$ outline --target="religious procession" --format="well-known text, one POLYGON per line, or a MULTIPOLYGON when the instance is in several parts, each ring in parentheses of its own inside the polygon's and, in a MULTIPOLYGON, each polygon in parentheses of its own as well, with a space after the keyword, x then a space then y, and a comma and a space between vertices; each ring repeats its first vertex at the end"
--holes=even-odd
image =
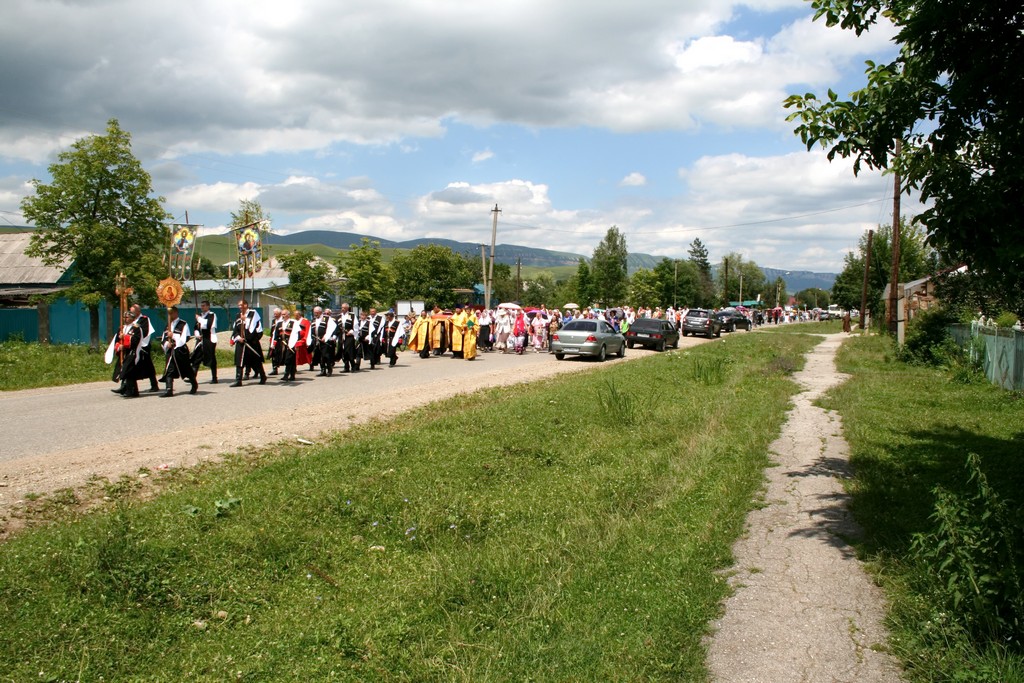
POLYGON ((149 391, 172 397, 176 378, 189 385, 191 394, 197 394, 199 370, 205 365, 210 371, 210 384, 219 384, 216 348, 224 336, 234 355, 234 388, 252 380, 265 385, 272 376, 282 383, 295 382, 299 371, 316 372, 316 377, 332 377, 336 373, 351 373, 385 364, 395 368, 400 352, 416 353, 421 358, 447 356, 472 361, 480 350, 522 354, 529 347, 543 352, 549 348, 550 336, 561 326, 563 317, 559 311, 536 310, 527 312, 516 304, 503 304, 494 310, 478 310, 466 304, 447 311, 437 306, 399 317, 393 308, 380 313, 376 308, 355 312, 344 302, 338 312, 316 306, 308 318, 297 309, 275 308, 265 326, 259 312, 243 299, 238 301, 239 314, 231 323, 229 335, 218 334, 218 317, 206 299, 201 302, 193 327, 180 317, 176 303, 168 307, 168 324, 159 341, 164 371, 158 376, 153 346, 156 325, 136 303, 126 309, 122 326, 107 347, 106 362, 113 366, 112 380, 119 386, 111 391, 126 398, 139 397, 139 382, 149 382, 149 391))

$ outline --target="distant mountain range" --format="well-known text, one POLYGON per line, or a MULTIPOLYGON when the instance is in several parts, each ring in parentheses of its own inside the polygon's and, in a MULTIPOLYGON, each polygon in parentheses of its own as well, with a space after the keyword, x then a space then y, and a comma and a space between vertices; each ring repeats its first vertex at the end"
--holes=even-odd
MULTIPOLYGON (((268 241, 276 245, 305 246, 318 244, 334 249, 347 250, 354 244, 358 245, 364 237, 379 242, 382 248, 411 249, 424 244, 435 244, 449 247, 455 252, 478 258, 481 245, 440 238, 424 238, 402 241, 396 241, 355 233, 318 230, 312 230, 284 235, 274 235, 268 241)), ((581 257, 589 261, 589 257, 579 254, 516 245, 498 244, 495 248, 495 258, 497 262, 512 265, 520 258, 522 265, 546 268, 576 266, 581 257)), ((791 294, 812 287, 830 290, 837 274, 781 269, 762 266, 762 270, 769 281, 782 276, 791 294)), ((630 273, 642 268, 653 269, 664 257, 641 253, 629 253, 627 266, 630 273)))

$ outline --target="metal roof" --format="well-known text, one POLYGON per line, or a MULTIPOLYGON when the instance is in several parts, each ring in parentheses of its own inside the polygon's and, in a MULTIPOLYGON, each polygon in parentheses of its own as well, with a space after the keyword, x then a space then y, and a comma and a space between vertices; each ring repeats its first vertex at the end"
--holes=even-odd
POLYGON ((71 259, 66 260, 60 267, 46 266, 40 258, 26 256, 24 252, 30 243, 31 232, 0 234, 0 285, 28 285, 57 284, 71 265, 71 259))

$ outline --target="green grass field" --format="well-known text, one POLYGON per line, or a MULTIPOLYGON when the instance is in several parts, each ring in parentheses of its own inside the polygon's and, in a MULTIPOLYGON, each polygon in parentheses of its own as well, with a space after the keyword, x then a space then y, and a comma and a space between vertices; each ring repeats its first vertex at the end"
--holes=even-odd
POLYGON ((719 342, 533 384, 478 392, 365 427, 304 451, 288 445, 171 476, 164 493, 150 502, 125 501, 78 519, 20 533, 0 548, 0 680, 263 681, 696 681, 705 680, 703 637, 727 588, 718 571, 730 565, 730 548, 759 493, 768 444, 776 435, 795 387, 786 374, 815 342, 805 335, 737 335, 719 342))
POLYGON ((896 361, 888 337, 852 337, 839 352, 839 369, 854 378, 831 392, 824 404, 841 413, 856 475, 850 486, 854 514, 867 533, 861 549, 889 594, 893 648, 906 664, 908 681, 1024 681, 1024 623, 1002 628, 998 639, 982 635, 995 625, 983 625, 970 635, 968 615, 979 610, 983 619, 1011 612, 1011 602, 1020 599, 1020 576, 1024 575, 1019 544, 1024 541, 1024 497, 1024 401, 1021 396, 995 387, 982 378, 968 384, 956 383, 949 372, 931 367, 913 367, 896 361), (937 486, 969 500, 976 485, 969 483, 965 465, 969 453, 977 454, 988 484, 1007 506, 1000 516, 994 506, 938 504, 937 486), (952 533, 930 547, 924 558, 913 548, 914 534, 931 533, 945 525, 952 533), (960 592, 960 605, 954 607, 959 586, 971 575, 979 588, 960 592), (937 508, 951 516, 942 524, 934 515, 937 508))
MULTIPOLYGON (((85 345, 43 345, 36 343, 9 341, 0 343, 0 392, 110 380, 113 368, 104 362, 103 352, 93 352, 85 345)), ((233 376, 234 357, 232 351, 218 348, 217 355, 220 378, 233 376)), ((153 343, 153 353, 158 375, 162 369, 163 355, 158 345, 153 343)), ((208 371, 204 366, 200 371, 200 381, 208 379, 208 371)))

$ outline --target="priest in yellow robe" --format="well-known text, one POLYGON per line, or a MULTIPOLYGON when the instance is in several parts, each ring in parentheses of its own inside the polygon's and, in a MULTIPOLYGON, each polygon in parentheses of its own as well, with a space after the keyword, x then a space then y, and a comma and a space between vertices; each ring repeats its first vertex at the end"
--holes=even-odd
POLYGON ((479 332, 479 325, 474 311, 470 308, 467 313, 466 329, 463 339, 463 357, 468 360, 475 359, 477 352, 477 339, 479 332))
POLYGON ((461 305, 456 305, 455 312, 450 318, 451 332, 451 347, 454 358, 464 358, 464 339, 467 327, 468 316, 461 305))
POLYGON ((413 352, 418 352, 421 358, 428 358, 431 346, 431 321, 425 308, 416 319, 411 329, 407 344, 409 350, 413 352))

